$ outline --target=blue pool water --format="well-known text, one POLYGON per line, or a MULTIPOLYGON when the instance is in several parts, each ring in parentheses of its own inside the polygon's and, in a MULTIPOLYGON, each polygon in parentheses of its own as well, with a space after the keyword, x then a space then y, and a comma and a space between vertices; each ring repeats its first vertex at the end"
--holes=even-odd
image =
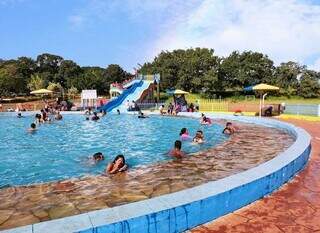
POLYGON ((0 160, 0 187, 44 182, 82 176, 88 174, 98 174, 103 172, 107 163, 120 153, 124 154, 130 167, 140 166, 172 159, 166 154, 172 147, 175 140, 179 139, 180 128, 187 127, 192 137, 199 128, 205 132, 206 143, 202 145, 193 145, 189 142, 183 142, 183 150, 189 153, 205 149, 227 140, 227 136, 221 134, 222 126, 217 124, 210 126, 201 126, 197 119, 153 116, 147 119, 140 119, 132 115, 109 115, 97 122, 87 121, 83 115, 68 114, 64 115, 64 119, 50 124, 42 124, 36 133, 30 134, 26 130, 34 119, 33 115, 25 116, 25 118, 17 118, 15 114, 0 114, 0 160), (92 164, 88 159, 93 153, 101 151, 105 156, 105 160, 97 164, 92 164))

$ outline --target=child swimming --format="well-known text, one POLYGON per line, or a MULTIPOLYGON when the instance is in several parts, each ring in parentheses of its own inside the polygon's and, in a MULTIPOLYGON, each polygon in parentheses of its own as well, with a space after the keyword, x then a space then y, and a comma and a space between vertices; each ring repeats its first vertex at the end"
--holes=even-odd
POLYGON ((182 128, 179 135, 180 135, 180 138, 182 141, 191 139, 191 137, 188 132, 187 128, 182 128))
POLYGON ((31 123, 30 128, 27 130, 30 132, 35 132, 37 130, 36 125, 35 123, 31 123))
POLYGON ((98 162, 104 160, 104 155, 100 152, 96 152, 98 153, 95 153, 92 157, 95 162, 98 162))
POLYGON ((207 117, 202 113, 201 115, 200 124, 205 125, 211 125, 212 123, 211 119, 207 117))
POLYGON ((223 131, 224 134, 226 134, 230 135, 235 133, 235 126, 234 128, 231 122, 227 122, 225 127, 223 131))
POLYGON ((128 168, 127 164, 125 163, 125 159, 123 155, 122 156, 121 154, 116 156, 112 163, 109 163, 107 167, 105 172, 109 174, 117 174, 115 173, 126 171, 128 168))
POLYGON ((194 138, 193 137, 193 142, 196 143, 200 144, 204 143, 204 138, 203 131, 199 130, 198 130, 194 138))

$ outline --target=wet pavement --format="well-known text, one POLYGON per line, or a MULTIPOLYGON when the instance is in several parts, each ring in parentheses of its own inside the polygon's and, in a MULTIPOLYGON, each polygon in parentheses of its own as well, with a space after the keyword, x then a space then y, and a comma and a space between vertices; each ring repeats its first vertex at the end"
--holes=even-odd
MULTIPOLYGON (((5 188, 0 189, 0 230, 44 221, 120 205, 174 192, 215 180, 246 170, 273 158, 293 143, 294 138, 283 131, 277 129, 245 124, 238 124, 239 131, 225 142, 209 150, 198 153, 180 160, 175 160, 129 170, 128 172, 111 176, 107 175, 89 176, 57 182, 5 188)), ((265 216, 260 214, 258 218, 251 219, 236 214, 233 218, 238 222, 257 221, 265 216)), ((306 190, 313 188, 320 192, 320 187, 306 186, 306 190)), ((292 215, 299 215, 299 209, 297 209, 292 215)), ((311 206, 308 211, 316 213, 311 206)), ((196 230, 193 232, 204 232, 199 227, 200 231, 196 230)), ((264 211, 258 207, 257 211, 264 211)))
POLYGON ((269 196, 230 214, 220 218, 214 221, 198 227, 190 231, 193 233, 231 233, 233 232, 240 233, 303 233, 320 232, 320 142, 320 122, 310 122, 299 120, 286 120, 292 123, 307 130, 312 137, 312 154, 309 162, 306 168, 291 181, 280 188, 280 190, 275 192, 269 196))

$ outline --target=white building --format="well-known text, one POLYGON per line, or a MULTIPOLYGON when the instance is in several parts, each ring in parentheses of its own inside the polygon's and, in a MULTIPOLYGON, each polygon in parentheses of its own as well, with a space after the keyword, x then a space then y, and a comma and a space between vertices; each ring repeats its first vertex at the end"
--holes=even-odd
POLYGON ((81 95, 81 107, 84 108, 89 108, 87 107, 96 108, 97 106, 97 91, 95 90, 82 90, 81 95))

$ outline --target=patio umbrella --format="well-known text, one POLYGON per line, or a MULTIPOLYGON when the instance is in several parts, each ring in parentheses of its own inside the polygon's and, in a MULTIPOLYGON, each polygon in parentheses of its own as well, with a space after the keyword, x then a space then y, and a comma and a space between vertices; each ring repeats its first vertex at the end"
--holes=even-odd
POLYGON ((168 94, 175 95, 189 94, 190 93, 182 90, 177 89, 175 90, 171 90, 167 91, 168 94))
POLYGON ((256 91, 260 93, 260 100, 259 113, 259 117, 261 117, 261 114, 262 108, 264 104, 264 99, 267 94, 267 93, 264 92, 271 91, 279 90, 279 87, 274 86, 262 83, 257 85, 251 86, 244 88, 245 91, 256 91))
POLYGON ((40 90, 36 90, 29 93, 32 94, 38 95, 37 94, 41 95, 50 94, 54 92, 46 89, 38 89, 40 90))

